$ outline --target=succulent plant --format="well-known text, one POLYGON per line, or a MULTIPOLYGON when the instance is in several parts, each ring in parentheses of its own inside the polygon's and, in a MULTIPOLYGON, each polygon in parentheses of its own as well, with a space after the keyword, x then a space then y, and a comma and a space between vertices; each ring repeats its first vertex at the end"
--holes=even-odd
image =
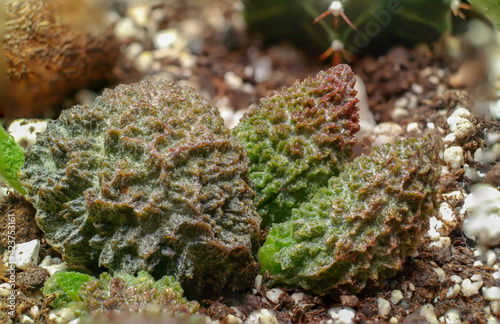
POLYGON ((100 265, 119 272, 135 273, 144 269, 158 278, 164 275, 173 275, 191 297, 201 295, 206 288, 211 294, 223 288, 238 289, 250 285, 259 268, 254 258, 258 248, 260 218, 256 212, 253 201, 255 193, 249 185, 248 172, 248 160, 243 149, 226 129, 217 109, 192 89, 164 81, 152 83, 145 81, 130 85, 121 85, 113 90, 106 90, 92 105, 76 106, 63 112, 57 120, 49 123, 46 131, 38 135, 37 142, 27 150, 25 163, 20 173, 20 180, 28 192, 27 197, 37 209, 36 220, 51 245, 60 252, 69 264, 100 265))
POLYGON ((341 65, 296 83, 280 92, 261 100, 260 106, 254 109, 244 116, 232 132, 244 147, 250 160, 250 169, 249 176, 255 186, 257 209, 265 225, 290 219, 291 210, 310 198, 318 189, 326 185, 330 177, 338 174, 342 165, 351 159, 352 152, 351 148, 356 142, 355 133, 359 130, 357 101, 354 88, 355 79, 349 65, 341 65))
POLYGON ((83 303, 87 312, 118 310, 125 306, 136 307, 140 307, 147 311, 149 305, 155 305, 162 306, 168 313, 172 314, 180 312, 187 313, 195 313, 199 308, 199 304, 195 301, 188 301, 183 295, 183 291, 178 282, 171 276, 165 276, 155 282, 153 277, 144 271, 140 271, 137 276, 124 273, 118 273, 112 276, 107 273, 102 273, 99 279, 89 280, 82 285, 78 293, 78 297, 83 303))
POLYGON ((293 211, 292 218, 284 223, 276 224, 271 227, 266 241, 259 251, 259 259, 262 264, 262 271, 269 271, 275 282, 305 288, 319 294, 325 294, 336 288, 357 292, 364 288, 367 283, 377 283, 398 271, 406 257, 415 250, 420 239, 427 231, 430 216, 435 204, 439 174, 439 143, 430 136, 419 139, 411 139, 398 142, 392 146, 374 147, 370 155, 357 157, 353 162, 347 164, 339 176, 331 178, 327 187, 320 189, 312 199, 293 211))
POLYGON ((500 30, 500 2, 493 0, 470 0, 469 2, 472 4, 473 8, 477 10, 483 14, 495 25, 498 30, 500 30))
POLYGON ((344 43, 345 49, 355 53, 371 51, 384 51, 398 43, 407 44, 414 44, 420 42, 436 41, 443 34, 451 29, 451 0, 341 0, 337 1, 325 0, 314 0, 310 1, 296 0, 280 0, 271 2, 264 0, 245 0, 245 17, 250 31, 258 33, 266 40, 270 42, 283 41, 291 41, 310 51, 323 51, 331 46, 332 41, 339 40, 344 43), (339 28, 335 28, 334 16, 330 15, 313 24, 314 20, 324 12, 328 11, 331 4, 335 7, 339 28), (344 11, 345 15, 356 29, 350 27, 348 23, 339 17, 340 11, 344 11))
POLYGON ((56 294, 50 305, 51 308, 61 308, 70 307, 71 304, 80 302, 78 295, 78 293, 84 283, 93 279, 95 279, 92 276, 81 272, 71 271, 60 271, 55 273, 46 280, 42 289, 42 293, 46 296, 52 294, 56 294))
POLYGON ((18 192, 22 194, 26 193, 25 189, 20 185, 18 178, 18 173, 24 162, 24 150, 20 145, 16 143, 13 137, 0 125, 0 150, 2 153, 0 156, 0 185, 3 179, 18 192))

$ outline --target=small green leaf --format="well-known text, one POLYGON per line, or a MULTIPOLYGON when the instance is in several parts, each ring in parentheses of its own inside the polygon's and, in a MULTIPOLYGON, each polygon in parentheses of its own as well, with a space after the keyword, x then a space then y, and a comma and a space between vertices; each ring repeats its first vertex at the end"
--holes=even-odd
POLYGON ((500 30, 500 3, 496 0, 470 0, 469 2, 472 4, 473 8, 477 10, 483 14, 495 25, 498 30, 500 30))
POLYGON ((20 145, 16 143, 13 137, 0 125, 0 177, 4 179, 7 183, 17 191, 22 194, 26 194, 26 190, 23 188, 18 179, 18 173, 24 163, 24 150, 20 145))

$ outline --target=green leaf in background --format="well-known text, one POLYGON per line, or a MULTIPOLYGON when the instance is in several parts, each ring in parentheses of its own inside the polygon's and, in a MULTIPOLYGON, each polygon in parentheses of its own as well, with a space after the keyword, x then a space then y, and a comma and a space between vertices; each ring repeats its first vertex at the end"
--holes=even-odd
POLYGON ((45 282, 42 291, 44 295, 48 295, 54 293, 58 295, 50 305, 50 307, 55 309, 59 308, 68 307, 72 303, 81 301, 79 300, 78 293, 84 283, 96 278, 84 273, 71 271, 62 271, 56 273, 45 282))
POLYGON ((496 27, 500 32, 500 2, 497 0, 471 0, 469 1, 475 10, 477 10, 486 16, 496 27))
POLYGON ((17 191, 22 194, 26 194, 26 190, 23 188, 18 179, 18 173, 23 165, 24 161, 24 150, 20 145, 16 143, 13 137, 0 125, 0 178, 2 178, 12 187, 17 191))

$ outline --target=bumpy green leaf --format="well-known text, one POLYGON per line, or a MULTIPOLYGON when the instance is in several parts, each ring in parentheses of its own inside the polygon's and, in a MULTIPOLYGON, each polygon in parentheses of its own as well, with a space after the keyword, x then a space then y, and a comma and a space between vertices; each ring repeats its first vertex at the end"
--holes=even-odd
POLYGON ((24 161, 24 151, 22 147, 18 144, 17 144, 12 136, 6 132, 4 128, 0 124, 0 181, 2 178, 17 191, 22 194, 26 194, 26 190, 23 188, 18 179, 18 173, 23 165, 24 161))
POLYGON ((343 164, 350 160, 352 153, 351 149, 357 140, 354 135, 359 129, 359 118, 354 89, 355 78, 349 66, 341 65, 294 84, 269 97, 262 99, 260 105, 245 115, 234 129, 233 133, 244 147, 250 159, 250 167, 249 176, 255 186, 257 207, 265 225, 290 219, 291 210, 310 198, 318 189, 326 185, 329 178, 338 173, 343 164))
POLYGON ((153 277, 144 271, 140 271, 137 276, 124 273, 118 273, 112 276, 107 273, 101 274, 99 279, 87 281, 78 292, 78 298, 82 301, 85 306, 87 311, 91 312, 99 310, 102 311, 119 310, 124 306, 144 307, 147 311, 147 306, 152 304, 170 308, 172 313, 180 312, 193 313, 198 310, 199 305, 196 301, 190 302, 183 295, 183 291, 178 282, 172 276, 165 276, 155 282, 153 277))
POLYGON ((135 273, 144 269, 157 277, 173 274, 190 296, 199 296, 205 292, 212 294, 224 288, 239 289, 250 286, 259 268, 255 259, 258 249, 260 220, 253 202, 255 193, 250 186, 247 172, 249 162, 244 150, 230 134, 216 108, 193 89, 165 81, 121 85, 113 90, 107 90, 90 106, 76 106, 63 112, 57 120, 49 123, 46 131, 38 135, 37 143, 29 147, 20 177, 28 192, 27 197, 37 209, 36 221, 54 248, 62 253, 66 261, 71 264, 101 265, 117 272, 135 273))
POLYGON ((320 189, 312 199, 293 211, 292 219, 283 223, 274 225, 270 230, 265 243, 258 252, 263 271, 269 271, 276 283, 282 283, 311 290, 319 294, 325 294, 337 287, 358 293, 369 282, 376 283, 399 270, 407 255, 412 253, 427 230, 430 216, 435 203, 440 166, 439 162, 439 144, 428 135, 422 139, 413 139, 382 147, 375 147, 369 156, 360 156, 346 166, 340 176, 331 178, 327 187, 320 189))
POLYGON ((47 295, 55 293, 56 297, 50 305, 53 308, 60 308, 69 307, 71 303, 79 302, 78 293, 84 283, 94 278, 91 276, 84 273, 71 271, 59 271, 47 279, 42 290, 43 294, 47 295))

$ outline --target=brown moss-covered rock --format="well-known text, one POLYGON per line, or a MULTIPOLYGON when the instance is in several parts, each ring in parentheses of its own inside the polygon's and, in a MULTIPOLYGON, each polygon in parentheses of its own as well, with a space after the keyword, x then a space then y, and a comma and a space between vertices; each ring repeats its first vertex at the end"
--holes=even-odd
POLYGON ((174 275, 189 296, 198 296, 205 288, 212 293, 224 287, 235 289, 250 286, 258 269, 254 256, 257 250, 260 220, 253 203, 254 193, 248 183, 248 160, 243 149, 230 135, 216 109, 192 89, 164 81, 155 83, 147 82, 119 86, 113 90, 107 90, 90 106, 76 106, 63 112, 57 121, 49 123, 47 131, 38 135, 37 143, 28 149, 20 178, 28 193, 28 198, 37 209, 36 219, 50 244, 71 264, 100 265, 114 270, 130 273, 145 270, 157 276, 174 275))
POLYGON ((101 85, 109 79, 119 52, 118 47, 111 30, 99 20, 98 8, 86 5, 84 0, 57 1, 53 0, 7 0, 4 4, 5 33, 0 56, 0 85, 2 89, 0 96, 2 103, 0 107, 0 117, 14 118, 19 117, 52 117, 54 112, 48 110, 71 92, 84 87, 95 87, 101 85))
POLYGON ((36 211, 31 204, 22 195, 11 193, 0 201, 0 248, 7 249, 9 245, 9 241, 13 241, 17 244, 21 243, 25 243, 35 239, 39 239, 42 233, 35 221, 35 215, 36 211))

